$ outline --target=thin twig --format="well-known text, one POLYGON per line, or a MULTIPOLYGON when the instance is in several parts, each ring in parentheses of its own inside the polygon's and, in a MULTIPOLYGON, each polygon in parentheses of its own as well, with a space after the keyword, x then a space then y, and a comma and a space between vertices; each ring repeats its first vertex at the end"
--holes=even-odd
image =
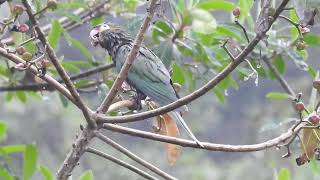
MULTIPOLYGON (((21 90, 28 91, 37 91, 48 90, 50 91, 55 89, 51 84, 47 83, 34 83, 32 84, 20 85, 10 86, 0 87, 0 92, 9 91, 17 91, 21 90)), ((89 76, 93 75, 106 70, 113 68, 115 66, 112 62, 112 64, 108 64, 99 66, 74 75, 71 75, 70 78, 71 81, 74 81, 78 79, 85 78, 89 76)), ((60 79, 58 82, 63 83, 64 81, 60 79)))
POLYGON ((98 133, 95 134, 95 136, 104 142, 108 144, 113 147, 127 156, 131 159, 135 161, 153 172, 166 179, 175 180, 177 179, 156 167, 150 163, 144 160, 135 154, 125 148, 119 144, 109 138, 98 132, 98 133))
POLYGON ((46 49, 45 49, 48 56, 55 67, 57 71, 60 76, 64 81, 68 90, 69 90, 71 94, 74 98, 76 103, 81 110, 86 120, 89 125, 89 127, 94 129, 97 126, 94 120, 90 116, 88 107, 86 106, 80 97, 74 85, 70 79, 70 78, 60 63, 54 51, 48 42, 43 32, 40 28, 37 21, 33 15, 31 7, 28 1, 26 0, 22 0, 22 2, 25 8, 30 20, 33 24, 38 37, 41 42, 46 49))
POLYGON ((277 147, 289 139, 294 135, 297 130, 298 132, 300 128, 296 128, 293 132, 291 128, 286 132, 275 138, 270 139, 262 143, 247 145, 235 145, 217 144, 213 143, 203 142, 204 148, 200 148, 194 141, 184 139, 161 135, 153 133, 130 128, 124 127, 117 125, 106 123, 101 126, 105 129, 120 133, 142 138, 144 139, 148 139, 178 145, 184 147, 189 147, 199 149, 203 149, 211 151, 235 152, 251 152, 264 150, 273 147, 277 147))
POLYGON ((147 9, 147 16, 146 16, 138 33, 137 34, 133 43, 133 46, 128 55, 123 66, 122 67, 115 81, 112 86, 107 95, 97 110, 98 113, 105 113, 108 109, 113 99, 117 93, 119 88, 125 80, 127 78, 127 74, 131 66, 134 61, 136 56, 139 51, 144 38, 144 35, 146 31, 150 25, 150 23, 154 15, 157 4, 156 5, 157 0, 151 0, 148 8, 147 9))
POLYGON ((296 100, 296 95, 292 88, 290 86, 280 73, 272 63, 271 63, 269 58, 265 56, 263 56, 262 59, 266 64, 268 67, 276 77, 279 81, 284 90, 291 96, 292 96, 293 101, 295 98, 296 100))
POLYGON ((240 21, 236 20, 235 23, 241 28, 244 33, 246 39, 248 43, 250 43, 250 39, 249 38, 246 30, 244 26, 240 23, 238 22, 240 21))
POLYGON ((86 147, 86 152, 88 152, 104 158, 113 162, 130 170, 147 179, 152 180, 156 180, 158 179, 141 170, 134 166, 127 163, 112 156, 108 154, 102 152, 90 147, 88 147, 87 149, 86 147))

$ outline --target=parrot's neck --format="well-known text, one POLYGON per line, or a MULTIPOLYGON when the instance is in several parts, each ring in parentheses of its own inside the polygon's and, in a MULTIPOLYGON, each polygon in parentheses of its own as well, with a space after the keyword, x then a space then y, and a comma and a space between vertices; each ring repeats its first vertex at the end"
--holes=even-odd
POLYGON ((111 57, 114 58, 116 54, 118 49, 122 46, 127 44, 131 44, 132 43, 132 39, 125 34, 124 32, 119 30, 120 31, 114 31, 103 33, 101 35, 100 40, 101 38, 100 43, 101 47, 106 49, 111 57))

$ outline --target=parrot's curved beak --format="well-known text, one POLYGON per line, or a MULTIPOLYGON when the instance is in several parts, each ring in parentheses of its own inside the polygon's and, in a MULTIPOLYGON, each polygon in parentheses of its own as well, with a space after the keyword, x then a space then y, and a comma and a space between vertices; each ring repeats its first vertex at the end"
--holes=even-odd
POLYGON ((94 28, 90 31, 90 33, 89 37, 91 38, 91 43, 94 47, 98 45, 99 44, 99 40, 100 26, 98 26, 94 28))

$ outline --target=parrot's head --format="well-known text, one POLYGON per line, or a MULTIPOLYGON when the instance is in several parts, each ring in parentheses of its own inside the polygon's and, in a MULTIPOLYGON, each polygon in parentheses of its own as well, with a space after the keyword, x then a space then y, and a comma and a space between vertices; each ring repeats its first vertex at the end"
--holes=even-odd
POLYGON ((132 42, 132 39, 122 30, 118 27, 114 25, 105 23, 103 23, 94 27, 90 32, 90 36, 92 43, 93 46, 101 45, 100 46, 108 51, 110 55, 114 55, 114 54, 117 49, 118 48, 124 44, 132 42))

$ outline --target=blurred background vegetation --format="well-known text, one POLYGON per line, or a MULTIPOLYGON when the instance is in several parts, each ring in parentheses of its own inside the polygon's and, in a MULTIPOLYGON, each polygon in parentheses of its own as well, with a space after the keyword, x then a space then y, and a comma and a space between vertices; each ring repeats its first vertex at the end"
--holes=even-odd
MULTIPOLYGON (((286 98, 267 98, 268 93, 273 92, 285 93, 264 62, 259 60, 259 48, 263 55, 270 55, 274 52, 281 52, 278 59, 273 59, 273 63, 284 76, 297 93, 302 92, 304 102, 308 103, 315 74, 319 68, 320 44, 318 18, 308 34, 303 37, 307 47, 303 50, 297 50, 295 44, 299 38, 298 30, 289 23, 279 19, 268 35, 268 47, 261 43, 248 59, 259 74, 251 74, 254 72, 246 62, 229 77, 210 92, 188 105, 190 110, 184 117, 197 137, 202 141, 227 144, 252 144, 261 142, 277 136, 286 131, 292 123, 292 118, 297 118, 297 114, 292 107, 290 100, 286 98)), ((241 14, 238 21, 246 27, 250 39, 254 34, 254 23, 259 12, 260 1, 246 0, 233 1, 223 0, 194 1, 190 0, 162 1, 158 12, 145 40, 145 44, 156 52, 169 68, 173 70, 173 80, 182 85, 181 97, 200 87, 231 61, 220 46, 223 40, 230 39, 232 52, 237 53, 237 47, 242 47, 247 43, 242 31, 234 22, 235 18, 231 11, 240 6, 241 14)), ((50 174, 54 175, 70 149, 81 124, 85 123, 80 111, 56 92, 40 91, 0 92, 0 104, 1 170, 0 177, 7 172, 18 177, 28 177, 28 171, 32 174, 31 179, 50 179, 50 174), (27 163, 28 157, 33 157, 27 163), (32 170, 33 164, 37 169, 32 170)), ((298 167, 294 159, 300 155, 299 141, 294 142, 292 148, 294 153, 288 158, 280 158, 286 150, 273 148, 261 152, 242 153, 213 152, 189 148, 182 148, 182 153, 175 165, 170 166, 166 159, 165 144, 105 131, 107 135, 161 169, 180 179, 218 179, 229 180, 244 179, 249 180, 258 179, 265 180, 274 179, 287 180, 318 179, 320 173, 319 162, 315 161, 298 167)), ((85 8, 100 1, 69 0, 61 3, 55 11, 48 10, 40 18, 41 24, 56 23, 54 31, 61 35, 50 35, 58 41, 51 42, 68 73, 73 74, 101 64, 112 63, 104 50, 92 47, 88 37, 92 26, 105 21, 116 24, 127 30, 133 37, 140 26, 146 11, 146 1, 138 0, 110 0, 105 4, 101 14, 86 22, 71 13, 76 9, 85 8), (63 15, 81 25, 70 31, 63 30, 56 20, 63 15)), ((82 174, 84 180, 92 173, 95 179, 142 179, 126 169, 93 155, 84 154, 72 177, 77 180, 82 174)), ((78 88, 101 78, 104 81, 91 91, 80 94, 92 108, 96 108, 103 98, 113 81, 115 73, 111 70, 89 78, 75 82, 78 88)), ((0 57, 0 83, 1 87, 32 83, 25 81, 25 72, 9 72, 4 58, 0 57)), ((133 162, 109 146, 93 141, 91 145, 133 164, 133 162)), ((7 32, 0 35, 2 40, 13 36, 15 43, 10 48, 27 39, 28 34, 7 32)), ((145 121, 125 124, 127 126, 152 131, 152 118, 145 121)), ((0 20, 10 17, 9 3, 5 2, 0 7, 0 20)), ((294 9, 283 12, 295 22, 299 22, 299 12, 294 9)), ((36 12, 46 5, 47 1, 36 0, 31 1, 36 12)), ((32 42, 26 45, 27 50, 34 54, 37 48, 32 42)), ((22 16, 18 22, 29 24, 27 17, 22 16)), ((48 73, 57 77, 53 67, 48 67, 48 73)), ((292 1, 289 6, 294 8, 297 1, 292 1)), ((299 1, 305 5, 312 1, 299 1)), ((19 4, 19 1, 13 0, 11 4, 19 4)), ((274 0, 274 7, 280 2, 274 0)), ((182 137, 188 137, 182 132, 182 137)))

